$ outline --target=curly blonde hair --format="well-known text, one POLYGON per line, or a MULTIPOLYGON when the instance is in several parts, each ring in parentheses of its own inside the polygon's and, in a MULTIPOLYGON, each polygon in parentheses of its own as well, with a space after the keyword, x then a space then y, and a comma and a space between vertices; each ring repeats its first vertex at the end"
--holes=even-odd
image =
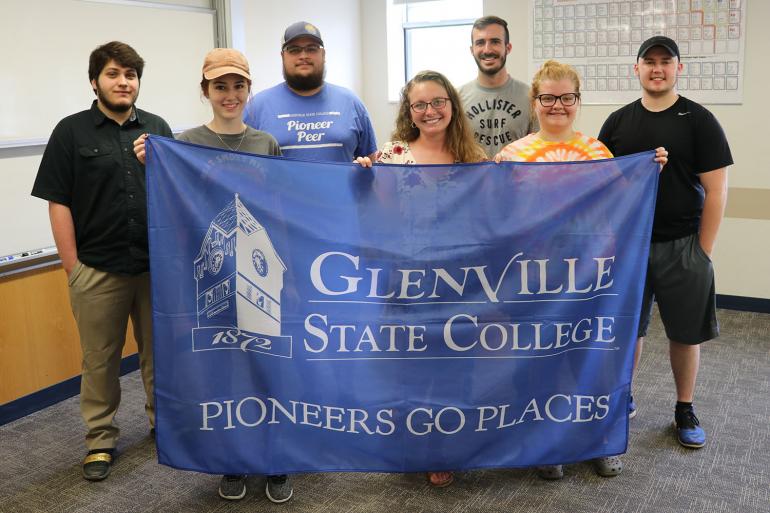
POLYGON ((530 100, 534 103, 537 97, 540 93, 540 86, 543 81, 551 80, 552 81, 559 81, 566 78, 572 81, 574 85, 576 94, 580 92, 580 79, 576 70, 573 66, 559 62, 555 60, 547 60, 535 74, 532 81, 530 92, 530 100))
POLYGON ((456 90, 449 80, 439 72, 426 70, 417 73, 404 87, 401 92, 401 100, 395 128, 391 136, 392 140, 401 140, 407 142, 414 142, 419 136, 419 129, 415 127, 411 117, 411 109, 409 101, 409 94, 415 84, 432 80, 446 90, 452 107, 452 117, 447 130, 446 145, 449 150, 459 162, 480 162, 488 159, 483 150, 475 141, 468 122, 465 116, 461 100, 456 90))

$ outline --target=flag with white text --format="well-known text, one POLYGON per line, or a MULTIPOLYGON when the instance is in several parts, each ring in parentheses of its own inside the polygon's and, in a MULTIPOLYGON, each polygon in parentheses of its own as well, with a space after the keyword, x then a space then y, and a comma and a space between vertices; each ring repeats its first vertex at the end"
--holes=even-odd
POLYGON ((432 166, 379 165, 367 170, 355 164, 304 161, 224 151, 153 136, 149 137, 147 175, 154 327, 156 417, 159 462, 176 468, 221 474, 273 474, 320 471, 430 471, 569 463, 625 452, 627 446, 629 385, 658 179, 654 151, 608 160, 573 163, 491 163, 432 166))

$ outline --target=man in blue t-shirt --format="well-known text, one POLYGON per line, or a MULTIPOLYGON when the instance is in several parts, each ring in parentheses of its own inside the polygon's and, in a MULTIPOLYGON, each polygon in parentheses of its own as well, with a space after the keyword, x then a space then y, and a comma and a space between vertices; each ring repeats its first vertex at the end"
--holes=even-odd
POLYGON ((306 22, 298 22, 289 26, 285 31, 282 42, 282 57, 284 82, 255 95, 247 105, 244 116, 245 122, 254 128, 268 132, 276 138, 284 156, 309 160, 350 162, 359 156, 373 156, 377 149, 375 135, 367 110, 363 104, 350 90, 324 82, 325 51, 320 33, 314 25, 306 22))

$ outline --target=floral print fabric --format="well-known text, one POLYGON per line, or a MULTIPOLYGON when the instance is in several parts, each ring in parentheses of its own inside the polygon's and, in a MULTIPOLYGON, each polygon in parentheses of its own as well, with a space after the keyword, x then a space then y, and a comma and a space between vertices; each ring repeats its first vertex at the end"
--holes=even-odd
POLYGON ((395 164, 400 164, 415 165, 416 162, 409 147, 408 143, 400 141, 389 141, 383 145, 382 150, 378 152, 376 161, 380 163, 395 164))

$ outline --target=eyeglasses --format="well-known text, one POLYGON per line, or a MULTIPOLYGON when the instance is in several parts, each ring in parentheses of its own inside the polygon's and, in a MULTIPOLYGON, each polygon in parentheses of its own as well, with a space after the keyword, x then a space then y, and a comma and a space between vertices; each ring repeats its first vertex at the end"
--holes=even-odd
POLYGON ((540 103, 544 107, 550 107, 554 105, 558 99, 564 106, 570 106, 574 105, 580 97, 580 93, 566 93, 561 95, 543 94, 536 96, 540 103))
POLYGON ((425 112, 429 105, 435 110, 439 110, 443 109, 450 100, 450 98, 442 97, 437 97, 428 102, 416 102, 410 105, 411 109, 418 113, 425 112))
POLYGON ((290 45, 285 47, 284 51, 293 56, 299 56, 303 51, 309 55, 315 55, 319 53, 323 46, 316 44, 311 44, 303 46, 290 45))

